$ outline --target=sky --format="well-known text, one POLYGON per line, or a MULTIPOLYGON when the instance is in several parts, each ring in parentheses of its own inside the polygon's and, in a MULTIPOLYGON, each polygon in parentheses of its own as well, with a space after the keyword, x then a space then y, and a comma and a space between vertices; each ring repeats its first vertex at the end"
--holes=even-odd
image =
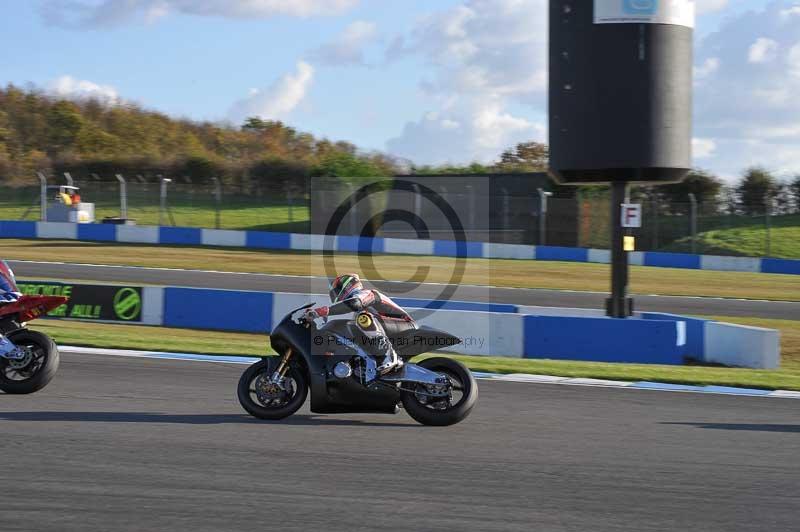
MULTIPOLYGON (((32 85, 70 99, 94 95, 111 103, 131 102, 178 117, 240 124, 247 115, 281 120, 301 130, 336 140, 347 140, 366 150, 378 150, 422 164, 490 162, 516 142, 547 140, 547 0, 0 0, 0 84, 32 85)), ((800 172, 800 0, 698 0, 695 57, 694 164, 732 181, 748 166, 761 165, 784 177, 800 172)))

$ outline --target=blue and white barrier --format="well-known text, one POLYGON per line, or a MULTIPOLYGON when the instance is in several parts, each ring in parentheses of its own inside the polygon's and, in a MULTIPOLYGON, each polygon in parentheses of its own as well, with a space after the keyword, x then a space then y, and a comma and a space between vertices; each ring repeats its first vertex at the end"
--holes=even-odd
MULTIPOLYGON (((345 236, 328 237, 317 235, 172 227, 134 226, 103 224, 78 224, 46 222, 0 221, 0 238, 13 238, 30 239, 34 238, 152 244, 231 247, 257 249, 319 251, 324 249, 326 242, 336 251, 350 253, 400 254, 417 255, 458 256, 458 245, 453 241, 354 237, 345 236)), ((732 257, 656 252, 632 252, 630 256, 630 264, 641 266, 800 275, 800 260, 770 258, 732 257)), ((466 257, 474 258, 609 263, 611 253, 607 250, 562 247, 466 242, 463 247, 466 257)))
MULTIPOLYGON (((521 306, 490 303, 449 301, 442 305, 442 309, 425 314, 417 320, 422 324, 444 330, 460 338, 462 343, 447 350, 459 354, 544 359, 681 365, 688 359, 731 366, 769 369, 778 368, 780 360, 780 341, 778 331, 659 313, 637 313, 635 318, 624 320, 610 319, 598 310, 521 306)), ((312 302, 318 305, 327 303, 327 294, 276 293, 176 287, 144 287, 142 293, 142 323, 157 326, 266 334, 290 311, 312 302)), ((432 301, 397 298, 397 302, 409 309, 430 308, 432 301)))

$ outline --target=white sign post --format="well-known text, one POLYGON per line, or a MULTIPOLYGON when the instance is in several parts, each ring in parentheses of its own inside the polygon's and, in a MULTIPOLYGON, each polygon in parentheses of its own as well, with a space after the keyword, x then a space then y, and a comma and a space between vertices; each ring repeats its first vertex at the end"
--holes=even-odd
POLYGON ((642 225, 642 204, 622 204, 621 207, 622 210, 621 215, 621 223, 623 228, 640 228, 642 225))

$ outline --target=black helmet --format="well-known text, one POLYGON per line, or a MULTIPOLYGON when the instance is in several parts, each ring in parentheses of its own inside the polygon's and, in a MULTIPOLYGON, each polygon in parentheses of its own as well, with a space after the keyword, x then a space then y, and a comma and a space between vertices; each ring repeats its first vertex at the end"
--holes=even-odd
POLYGON ((330 298, 332 303, 337 303, 348 298, 348 296, 356 291, 363 289, 362 282, 357 274, 345 274, 336 277, 330 284, 329 290, 330 298))

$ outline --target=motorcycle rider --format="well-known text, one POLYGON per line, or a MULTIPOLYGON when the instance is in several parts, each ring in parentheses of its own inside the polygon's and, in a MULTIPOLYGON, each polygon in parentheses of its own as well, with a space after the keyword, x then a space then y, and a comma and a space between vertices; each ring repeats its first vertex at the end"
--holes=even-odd
MULTIPOLYGON (((16 284, 13 272, 5 261, 0 260, 0 306, 8 304, 17 301, 22 294, 16 291, 16 284)), ((13 343, 8 340, 4 335, 0 334, 0 357, 4 357, 13 352, 16 348, 13 343)))
POLYGON ((330 284, 329 291, 332 306, 323 306, 307 310, 305 315, 308 320, 356 312, 356 326, 367 340, 365 344, 369 353, 377 358, 382 356, 382 361, 376 370, 383 375, 402 367, 403 363, 391 343, 390 338, 408 330, 417 329, 417 324, 409 314, 387 296, 376 290, 366 289, 357 274, 350 273, 337 276, 330 284))

